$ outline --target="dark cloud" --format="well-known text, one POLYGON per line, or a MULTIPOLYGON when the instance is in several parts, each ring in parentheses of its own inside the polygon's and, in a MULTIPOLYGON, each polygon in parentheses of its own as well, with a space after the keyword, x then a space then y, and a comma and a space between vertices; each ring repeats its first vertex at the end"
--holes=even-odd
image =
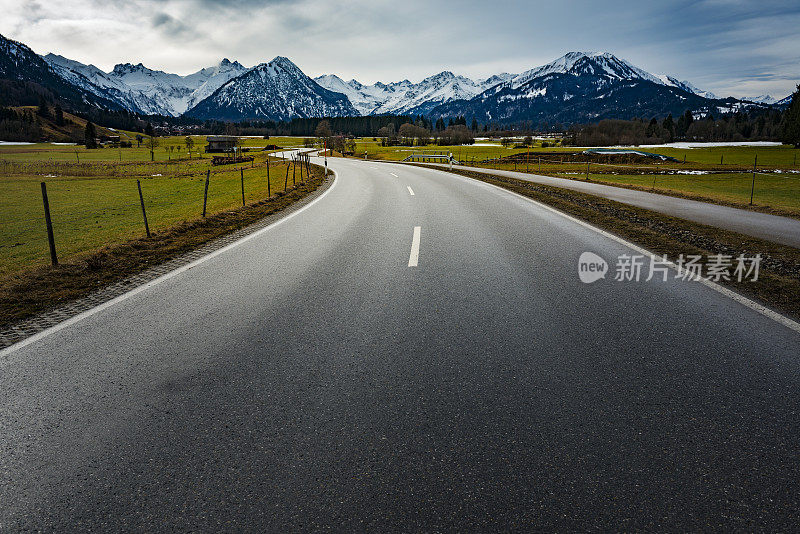
POLYGON ((190 27, 166 13, 161 12, 154 15, 151 20, 153 29, 157 30, 163 33, 176 37, 184 38, 190 36, 194 33, 190 27))
POLYGON ((365 82, 419 79, 445 69, 475 77, 486 76, 502 71, 518 72, 543 64, 571 50, 607 50, 649 71, 670 74, 722 95, 746 96, 755 93, 789 94, 800 74, 800 3, 796 1, 686 0, 651 2, 624 0, 564 0, 557 2, 504 1, 382 0, 113 0, 71 0, 68 4, 37 0, 0 0, 0 33, 21 40, 41 52, 54 51, 107 69, 120 61, 130 61, 173 72, 188 73, 228 57, 252 66, 280 54, 289 57, 311 76, 331 72, 365 82))

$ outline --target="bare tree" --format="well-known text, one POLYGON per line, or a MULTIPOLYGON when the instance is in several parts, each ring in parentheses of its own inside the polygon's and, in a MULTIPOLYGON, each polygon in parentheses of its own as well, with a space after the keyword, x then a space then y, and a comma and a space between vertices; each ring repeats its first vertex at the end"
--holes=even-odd
POLYGON ((331 137, 332 133, 330 125, 328 121, 324 120, 317 125, 315 132, 315 136, 319 138, 324 138, 326 139, 331 137))
POLYGON ((154 161, 154 154, 155 148, 157 148, 160 144, 158 138, 155 137, 155 135, 151 135, 147 140, 147 147, 149 148, 151 155, 151 161, 154 161))
POLYGON ((191 160, 191 151, 194 145, 194 141, 192 137, 188 135, 187 135, 184 141, 187 151, 189 153, 189 157, 191 160))

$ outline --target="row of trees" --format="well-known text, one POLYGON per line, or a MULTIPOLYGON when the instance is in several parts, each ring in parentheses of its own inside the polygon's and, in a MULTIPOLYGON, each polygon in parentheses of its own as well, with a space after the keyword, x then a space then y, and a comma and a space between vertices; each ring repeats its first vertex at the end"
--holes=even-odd
POLYGON ((781 142, 792 145, 796 148, 800 148, 800 85, 798 85, 796 90, 793 94, 792 102, 785 112, 781 133, 781 142))
POLYGON ((697 119, 688 110, 676 120, 670 115, 660 121, 653 117, 649 122, 642 119, 622 120, 609 119, 595 124, 573 126, 569 130, 564 143, 580 146, 634 145, 667 143, 679 140, 709 142, 732 141, 782 140, 795 145, 789 138, 785 138, 784 134, 798 119, 791 119, 791 110, 798 106, 794 104, 785 112, 772 109, 737 113, 716 118, 711 114, 697 119))
POLYGON ((0 107, 0 140, 7 141, 14 141, 33 142, 41 140, 43 136, 43 132, 40 121, 31 110, 17 111, 11 108, 0 107))
POLYGON ((395 132, 395 125, 392 123, 378 130, 376 137, 379 138, 382 146, 426 146, 432 144, 443 146, 474 144, 474 135, 464 124, 450 125, 441 130, 436 129, 432 131, 424 127, 409 123, 402 124, 395 132))

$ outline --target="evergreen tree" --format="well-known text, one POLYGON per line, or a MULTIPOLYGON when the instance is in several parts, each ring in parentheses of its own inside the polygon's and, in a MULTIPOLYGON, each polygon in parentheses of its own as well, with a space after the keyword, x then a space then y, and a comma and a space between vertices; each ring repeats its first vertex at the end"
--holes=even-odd
POLYGON ((37 110, 38 115, 45 118, 49 117, 49 109, 46 100, 40 96, 39 100, 39 104, 37 110))
POLYGON ((91 121, 87 121, 85 131, 84 139, 85 145, 87 149, 92 149, 97 147, 96 138, 96 130, 94 125, 91 121))
POLYGON ((64 116, 63 114, 63 110, 60 105, 60 104, 57 103, 55 107, 55 121, 57 126, 64 126, 65 122, 64 116))
POLYGON ((669 141, 672 142, 675 136, 675 125, 671 112, 666 119, 662 122, 662 126, 667 133, 669 138, 669 141))
POLYGON ((800 148, 800 85, 798 85, 796 91, 793 93, 791 102, 784 114, 782 123, 781 140, 783 143, 792 145, 796 148, 800 148))
POLYGON ((152 137, 154 133, 153 127, 150 122, 147 122, 144 132, 146 135, 152 137))
POLYGON ((478 130, 478 124, 476 118, 473 118, 471 125, 471 129, 473 132, 477 132, 478 130))
POLYGON ((679 131, 678 136, 684 137, 694 120, 693 115, 691 111, 687 109, 679 120, 680 125, 678 129, 679 131))

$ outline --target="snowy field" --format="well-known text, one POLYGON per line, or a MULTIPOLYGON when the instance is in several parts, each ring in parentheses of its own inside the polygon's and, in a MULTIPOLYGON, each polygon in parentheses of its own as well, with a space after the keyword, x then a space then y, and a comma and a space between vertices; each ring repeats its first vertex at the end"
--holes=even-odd
POLYGON ((60 142, 40 143, 25 142, 9 141, 0 141, 0 146, 21 146, 37 144, 47 144, 59 146, 72 146, 77 144, 75 143, 64 143, 60 142))
POLYGON ((688 149, 697 148, 739 146, 770 147, 778 147, 783 145, 779 142, 759 141, 742 141, 740 142, 678 142, 656 145, 639 145, 640 148, 669 148, 688 149))

